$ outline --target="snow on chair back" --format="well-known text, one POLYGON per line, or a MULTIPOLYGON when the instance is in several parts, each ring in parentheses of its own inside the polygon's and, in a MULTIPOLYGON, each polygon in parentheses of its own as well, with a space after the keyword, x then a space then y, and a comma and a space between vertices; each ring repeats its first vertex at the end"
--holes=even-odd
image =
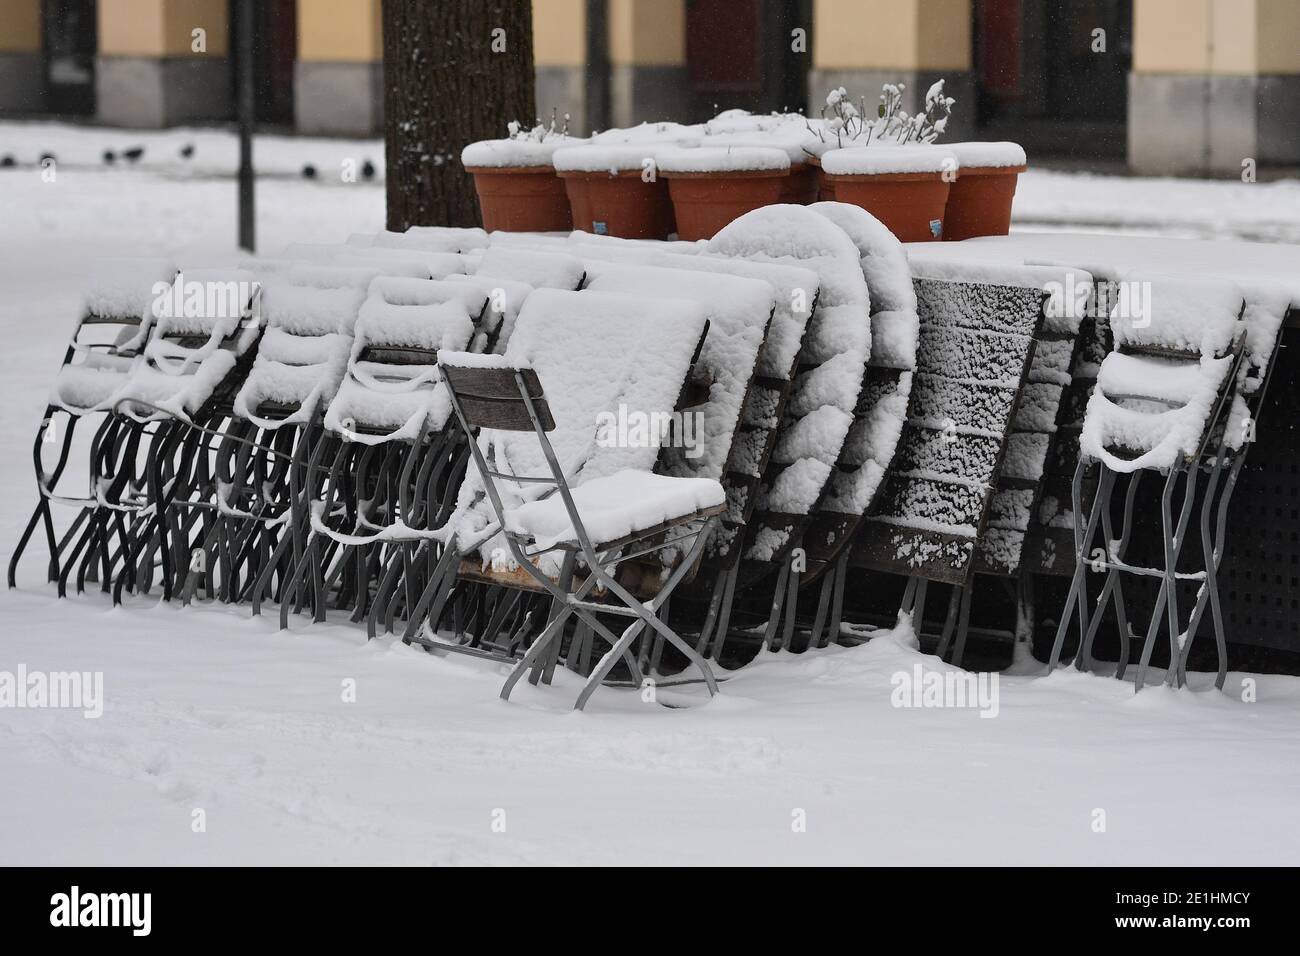
POLYGON ((914 257, 913 271, 924 278, 1001 284, 1039 290, 1050 295, 1044 307, 1044 321, 1035 335, 1033 358, 1013 416, 1005 454, 989 509, 988 525, 978 541, 975 572, 1015 578, 1020 570, 1026 537, 1043 496, 1049 448, 1061 417, 1062 395, 1073 380, 1072 374, 1079 348, 1081 322, 1093 299, 1094 276, 1081 270, 1056 267, 962 263, 914 257))
POLYGON ((414 441, 445 426, 451 410, 436 369, 437 352, 443 349, 458 351, 466 348, 473 333, 473 323, 463 301, 455 300, 425 305, 404 305, 387 302, 379 291, 372 291, 361 308, 346 374, 326 413, 325 427, 352 441, 370 445, 392 440, 414 441))
POLYGON ((807 560, 806 582, 840 557, 847 557, 846 546, 855 536, 896 449, 903 426, 916 363, 918 331, 917 305, 909 264, 901 243, 886 227, 860 207, 826 201, 808 207, 841 227, 857 246, 870 300, 871 350, 852 424, 827 490, 804 537, 807 560))
POLYGON ((51 390, 49 404, 75 415, 111 408, 110 399, 138 363, 155 318, 154 306, 159 296, 170 290, 178 270, 171 260, 114 258, 95 262, 83 296, 83 313, 51 390))
POLYGON ((475 334, 469 350, 473 352, 499 351, 507 340, 518 313, 533 287, 522 282, 488 276, 454 274, 437 281, 416 280, 400 278, 379 278, 372 285, 372 292, 376 292, 389 303, 399 305, 427 305, 454 300, 463 302, 475 323, 475 334))
MULTIPOLYGON (((1090 668, 1092 643, 1109 602, 1113 601, 1120 634, 1119 678, 1124 676, 1131 647, 1123 580, 1143 591, 1147 583, 1160 582, 1144 638, 1134 685, 1140 690, 1161 627, 1167 631, 1169 653, 1168 684, 1183 685, 1188 651, 1207 605, 1212 605, 1219 662, 1217 685, 1222 688, 1226 673, 1225 634, 1219 604, 1217 571, 1224 549, 1227 508, 1244 455, 1245 429, 1234 427, 1234 418, 1250 409, 1242 394, 1251 381, 1250 324, 1241 320, 1247 311, 1245 295, 1233 282, 1147 276, 1141 310, 1125 309, 1122 297, 1109 316, 1117 348, 1102 361, 1084 419, 1072 491, 1075 570, 1048 663, 1055 667, 1076 613, 1079 638, 1076 666, 1090 668), (1208 472, 1199 513, 1203 571, 1180 571, 1180 554, 1186 543, 1201 471, 1208 472), (1140 476, 1150 470, 1164 475, 1158 503, 1136 498, 1140 476), (1119 534, 1113 529, 1110 500, 1117 478, 1128 484, 1119 534), (1134 519, 1151 510, 1159 514, 1158 531, 1133 542, 1134 519), (1087 593, 1087 568, 1106 574, 1094 614, 1087 593), (1082 498, 1085 468, 1100 465, 1094 498, 1085 509, 1082 498), (1180 612, 1188 580, 1196 582, 1190 617, 1185 627, 1180 612), (1182 481, 1182 500, 1175 506, 1175 490, 1182 481), (1093 550, 1099 534, 1105 547, 1093 550)), ((1256 379, 1254 393, 1262 394, 1262 381, 1256 379)))
MULTIPOLYGON (((705 243, 665 243, 637 241, 582 233, 570 237, 571 245, 586 258, 756 279, 766 282, 773 292, 773 314, 756 366, 753 385, 742 412, 740 429, 723 480, 728 506, 722 522, 707 544, 707 560, 728 566, 739 557, 740 534, 751 520, 758 498, 761 475, 767 468, 793 384, 798 353, 818 296, 819 280, 816 271, 794 265, 752 261, 702 253, 705 243), (693 254, 667 252, 663 249, 693 249, 693 254)), ((500 234, 516 243, 523 237, 518 234, 500 234)))
POLYGON ((974 569, 975 548, 987 524, 989 504, 999 475, 1014 411, 1033 355, 1033 342, 1043 320, 1046 295, 1041 289, 980 283, 915 279, 920 329, 916 371, 903 434, 854 552, 853 563, 863 567, 966 586, 974 569))
MULTIPOLYGON (((652 473, 661 453, 657 442, 621 440, 602 429, 622 407, 649 416, 670 414, 676 405, 707 320, 700 306, 684 300, 639 298, 635 296, 539 289, 526 300, 503 359, 534 368, 543 386, 556 427, 547 437, 571 486, 626 470, 652 473)), ((470 474, 460 488, 456 510, 448 524, 453 543, 464 552, 477 549, 486 564, 505 553, 493 532, 493 520, 480 478, 470 474)), ((549 467, 535 434, 485 429, 479 435, 480 446, 490 445, 498 462, 506 463, 513 474, 524 476, 549 474, 549 467)), ((507 498, 506 507, 516 507, 546 489, 536 484, 497 482, 507 498)), ((548 574, 559 571, 547 565, 548 574)))
POLYGON ((260 286, 252 273, 244 271, 194 270, 177 274, 169 304, 161 308, 145 352, 145 361, 137 367, 112 400, 116 409, 140 421, 170 417, 190 421, 203 407, 232 401, 241 365, 246 368, 262 329, 260 310, 260 286))
POLYGON ((297 243, 286 247, 282 254, 283 258, 326 264, 334 264, 350 268, 373 269, 386 275, 422 278, 440 278, 451 273, 464 273, 466 266, 463 256, 447 253, 435 253, 412 249, 369 247, 306 243, 297 243))
POLYGON ((468 270, 471 274, 488 277, 496 277, 525 283, 538 289, 576 290, 581 286, 584 272, 581 261, 574 256, 556 252, 542 252, 521 248, 492 247, 483 253, 476 267, 468 270))
POLYGON ((359 247, 412 249, 438 253, 466 253, 486 248, 490 242, 485 230, 474 228, 438 227, 414 226, 403 232, 384 231, 374 235, 356 233, 348 237, 347 245, 359 247))
POLYGON ((1103 360, 1085 418, 1079 446, 1086 459, 1103 461, 1110 469, 1121 472, 1168 467, 1196 456, 1205 439, 1210 418, 1234 361, 1232 352, 1236 339, 1247 332, 1240 320, 1245 306, 1242 291, 1229 282, 1180 278, 1150 280, 1150 301, 1144 315, 1120 315, 1124 304, 1117 301, 1111 323, 1116 350, 1103 360))
POLYGON ((781 205, 759 208, 733 221, 708 242, 708 252, 747 260, 806 266, 819 275, 819 295, 799 352, 799 372, 785 410, 775 448, 768 463, 756 515, 747 533, 745 557, 751 564, 749 578, 762 577, 798 543, 830 480, 853 421, 871 345, 868 292, 857 246, 838 225, 805 207, 781 205))
MULTIPOLYGON (((667 443, 662 462, 662 473, 682 477, 704 477, 721 481, 731 458, 743 408, 750 390, 756 363, 773 311, 771 286, 758 280, 664 268, 623 265, 589 261, 587 290, 660 298, 688 299, 704 308, 709 330, 677 413, 663 439, 667 443)), ((634 427, 640 423, 619 421, 619 427, 634 427)), ((650 423, 653 431, 660 423, 650 423)))

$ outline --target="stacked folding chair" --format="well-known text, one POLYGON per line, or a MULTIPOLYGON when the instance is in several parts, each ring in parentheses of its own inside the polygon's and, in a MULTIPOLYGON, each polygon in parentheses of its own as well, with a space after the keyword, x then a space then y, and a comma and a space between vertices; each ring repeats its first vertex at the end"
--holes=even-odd
MULTIPOLYGON (((617 663, 625 660, 633 682, 640 684, 640 669, 628 651, 639 635, 653 633, 669 642, 698 668, 711 696, 718 689, 710 668, 659 615, 676 585, 694 568, 725 500, 721 485, 714 479, 657 475, 642 466, 654 460, 640 449, 619 449, 610 454, 593 453, 588 447, 590 397, 600 396, 611 383, 588 383, 591 394, 561 399, 553 415, 537 366, 554 373, 563 365, 555 345, 572 348, 574 330, 582 330, 595 307, 608 317, 605 346, 623 347, 634 342, 657 349, 654 381, 619 383, 619 397, 670 397, 674 378, 680 386, 689 370, 690 353, 670 346, 704 334, 704 315, 684 301, 646 309, 631 298, 597 294, 537 293, 521 317, 520 328, 505 356, 443 355, 441 362, 457 416, 467 435, 479 430, 472 448, 479 484, 467 482, 455 521, 457 548, 476 540, 480 554, 488 548, 486 572, 518 568, 553 600, 555 611, 513 669, 501 692, 504 699, 525 674, 549 684, 567 621, 573 615, 609 642, 609 648, 593 669, 574 705, 580 710, 617 663), (666 580, 655 575, 649 599, 636 595, 618 580, 627 562, 661 556, 671 557, 666 580), (601 620, 611 614, 632 619, 621 635, 615 635, 601 620), (490 518, 485 525, 480 488, 490 505, 490 518), (643 323, 655 325, 652 338, 634 327, 643 323), (509 558, 490 542, 504 540, 509 558)), ((646 593, 647 575, 635 575, 636 587, 646 593)))
POLYGON ((140 362, 154 322, 154 304, 159 294, 171 289, 178 270, 173 262, 156 259, 108 259, 98 264, 86 290, 83 313, 71 338, 36 436, 33 454, 39 500, 7 567, 9 588, 16 587, 17 566, 38 525, 43 529, 49 554, 47 576, 62 598, 74 568, 78 592, 88 579, 98 578, 106 591, 111 585, 112 549, 108 539, 116 530, 120 548, 126 533, 124 515, 113 510, 117 501, 137 495, 143 483, 136 466, 140 438, 120 417, 111 414, 115 396, 140 362), (92 432, 86 454, 91 466, 84 487, 77 481, 74 495, 60 485, 70 460, 75 460, 74 441, 78 424, 85 419, 101 419, 92 432), (55 504, 77 512, 69 529, 58 535, 52 509, 55 504), (55 461, 47 468, 43 454, 47 446, 57 450, 55 461), (128 444, 132 454, 121 454, 128 444))
POLYGON ((1092 645, 1106 611, 1113 608, 1120 642, 1117 678, 1126 674, 1133 634, 1127 597, 1145 580, 1159 583, 1142 641, 1134 682, 1140 691, 1162 631, 1168 646, 1167 684, 1183 686, 1188 653, 1208 609, 1212 621, 1218 658, 1217 686, 1222 688, 1226 675, 1226 642, 1217 573, 1225 548, 1228 505, 1253 434, 1254 424, 1271 372, 1282 310, 1247 303, 1238 287, 1226 282, 1150 276, 1150 309, 1143 315, 1125 315, 1118 302, 1110 320, 1116 348, 1102 363, 1084 421, 1073 488, 1075 570, 1050 657, 1051 667, 1059 662, 1071 625, 1078 625, 1077 667, 1092 668, 1092 645), (1134 524, 1140 519, 1138 485, 1146 473, 1160 474, 1158 551, 1150 565, 1134 559, 1134 524), (1082 484, 1090 464, 1098 469, 1096 494, 1086 507, 1082 484), (1095 606, 1089 599, 1088 570, 1105 575, 1095 606), (1113 502, 1117 483, 1125 485, 1121 516, 1115 519, 1113 502), (1185 584, 1196 588, 1189 615, 1179 597, 1185 584), (1200 537, 1200 555, 1189 554, 1188 541, 1200 537))

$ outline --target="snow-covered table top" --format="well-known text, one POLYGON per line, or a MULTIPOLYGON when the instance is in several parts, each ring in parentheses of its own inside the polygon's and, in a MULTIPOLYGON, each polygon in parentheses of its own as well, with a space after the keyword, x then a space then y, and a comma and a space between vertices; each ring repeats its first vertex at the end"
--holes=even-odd
POLYGON ((1021 232, 1005 236, 985 237, 955 242, 929 242, 904 244, 912 262, 943 260, 976 263, 984 261, 1001 264, 1054 265, 1072 266, 1107 277, 1142 277, 1143 273, 1170 276, 1184 275, 1200 279, 1217 278, 1234 281, 1247 293, 1285 292, 1291 297, 1292 315, 1300 306, 1300 245, 1276 243, 1255 243, 1236 240, 1207 240, 1120 236, 1100 234, 1043 233, 1021 232))

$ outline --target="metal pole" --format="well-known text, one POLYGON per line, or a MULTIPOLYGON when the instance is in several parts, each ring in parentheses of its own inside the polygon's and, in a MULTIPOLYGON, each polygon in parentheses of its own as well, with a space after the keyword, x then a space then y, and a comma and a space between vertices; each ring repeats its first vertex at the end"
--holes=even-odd
POLYGON ((239 247, 251 253, 255 251, 255 228, 254 173, 252 155, 252 139, 254 123, 253 0, 238 0, 234 65, 237 81, 237 115, 239 139, 238 206, 239 247))

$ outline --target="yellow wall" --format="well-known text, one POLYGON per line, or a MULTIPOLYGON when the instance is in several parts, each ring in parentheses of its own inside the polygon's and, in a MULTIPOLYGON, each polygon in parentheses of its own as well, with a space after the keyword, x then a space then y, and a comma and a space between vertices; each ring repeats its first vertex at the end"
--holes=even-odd
POLYGON ((539 66, 583 66, 586 60, 586 0, 532 0, 534 51, 535 64, 539 66))
POLYGON ((371 62, 382 58, 382 25, 380 0, 297 0, 298 60, 336 62, 371 62))
POLYGON ((971 68, 971 0, 813 0, 813 46, 814 66, 819 69, 860 69, 889 70, 942 69, 965 70, 971 68))
POLYGON ((155 57, 200 55, 224 56, 228 48, 228 14, 226 0, 98 0, 99 52, 104 55, 155 57), (192 51, 192 31, 197 28, 206 30, 206 54, 197 54, 192 51))
POLYGON ((1258 50, 1257 67, 1261 74, 1300 74, 1300 3, 1295 0, 1257 0, 1258 12, 1256 18, 1258 33, 1258 50))
POLYGON ((684 65, 686 58, 686 19, 685 0, 608 0, 609 49, 610 63, 617 65, 684 65))
POLYGON ((42 39, 40 14, 41 10, 41 0, 0 0, 0 52, 21 53, 41 51, 42 39))
POLYGON ((1229 75, 1278 74, 1300 73, 1300 3, 1295 0, 1134 0, 1134 71, 1141 73, 1183 73, 1229 75))

